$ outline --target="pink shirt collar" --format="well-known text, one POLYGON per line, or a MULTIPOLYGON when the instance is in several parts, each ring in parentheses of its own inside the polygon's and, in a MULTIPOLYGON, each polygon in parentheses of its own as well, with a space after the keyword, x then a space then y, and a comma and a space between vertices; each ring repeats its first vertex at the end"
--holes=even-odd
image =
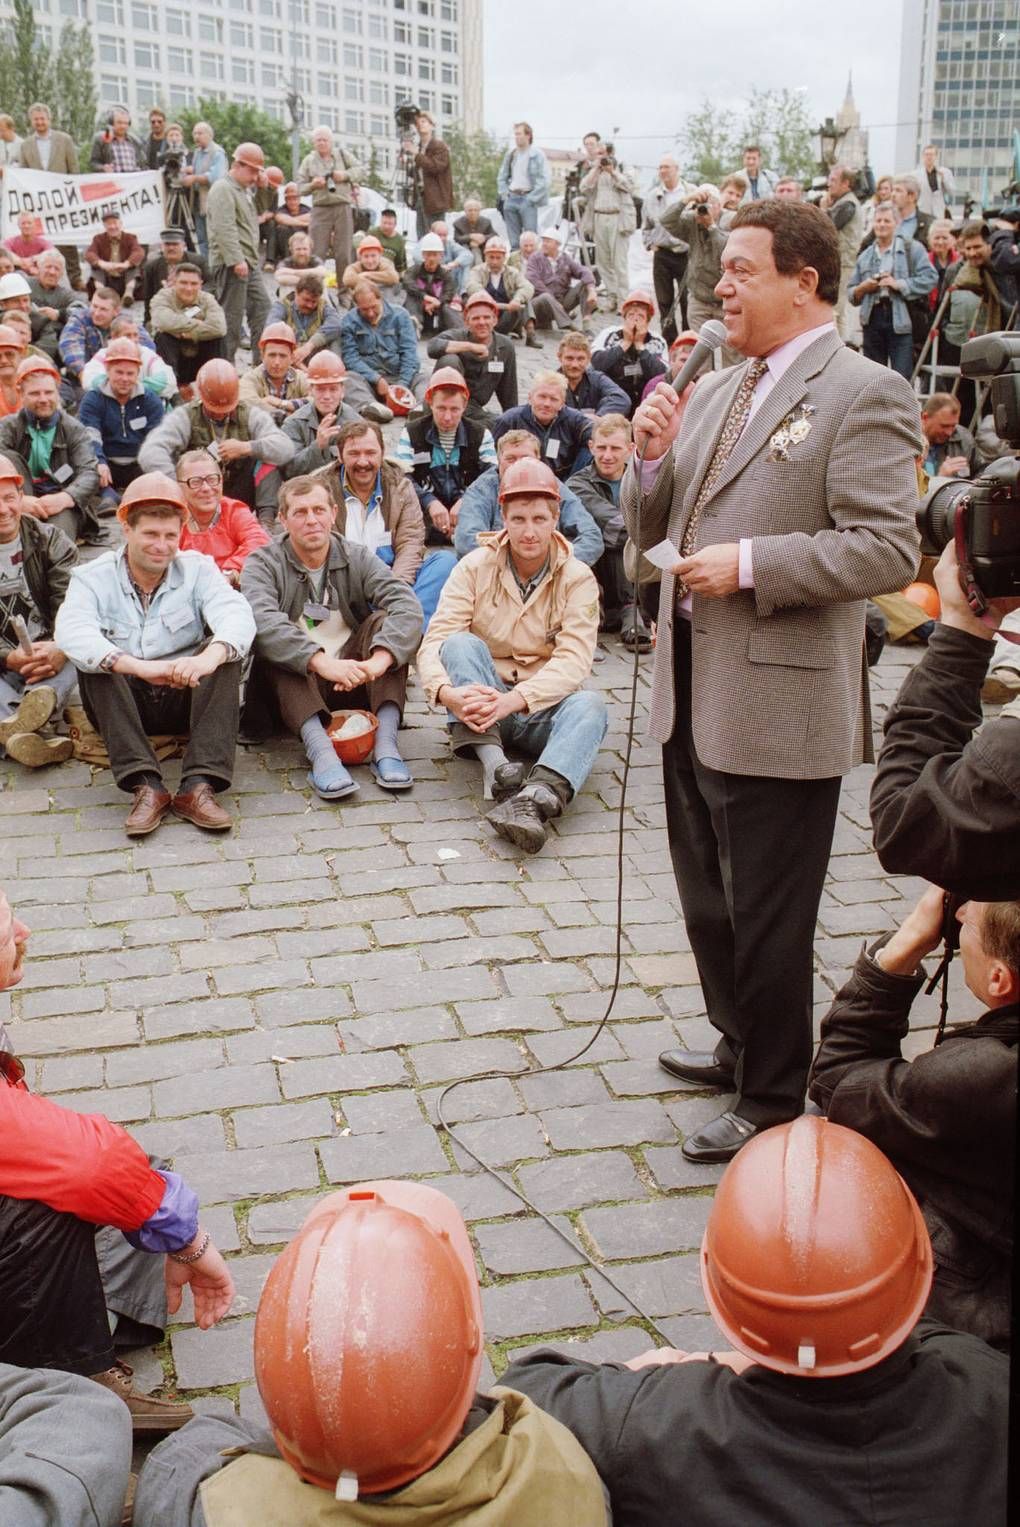
POLYGON ((835 322, 830 320, 800 334, 780 345, 766 357, 769 374, 773 384, 778 383, 797 357, 817 339, 827 332, 835 331, 835 322))

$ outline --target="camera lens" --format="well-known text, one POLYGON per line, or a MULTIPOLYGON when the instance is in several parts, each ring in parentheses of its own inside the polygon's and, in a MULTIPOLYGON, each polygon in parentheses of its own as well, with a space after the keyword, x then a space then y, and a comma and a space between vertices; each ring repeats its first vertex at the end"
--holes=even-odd
POLYGON ((947 544, 954 539, 957 510, 960 503, 970 493, 971 484, 965 481, 956 482, 938 481, 930 489, 916 511, 916 523, 921 536, 923 555, 939 556, 947 544))

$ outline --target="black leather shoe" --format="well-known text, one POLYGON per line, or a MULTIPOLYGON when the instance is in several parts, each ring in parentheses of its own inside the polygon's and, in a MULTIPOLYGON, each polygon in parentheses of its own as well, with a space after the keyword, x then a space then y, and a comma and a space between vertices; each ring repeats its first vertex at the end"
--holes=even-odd
POLYGON ((701 1163, 721 1163, 730 1161, 746 1143, 768 1126, 758 1126, 730 1111, 722 1114, 684 1141, 682 1148, 683 1155, 689 1160, 701 1163))
POLYGON ((710 1052, 694 1052, 681 1048, 664 1051, 659 1055, 659 1063, 667 1072, 684 1080, 703 1087, 714 1087, 732 1092, 735 1086, 734 1074, 718 1062, 714 1054, 710 1052))

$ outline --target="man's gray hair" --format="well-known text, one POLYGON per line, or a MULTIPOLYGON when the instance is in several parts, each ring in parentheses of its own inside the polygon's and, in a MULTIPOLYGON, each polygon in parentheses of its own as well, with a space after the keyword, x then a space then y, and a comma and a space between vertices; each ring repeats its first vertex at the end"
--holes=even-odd
POLYGON ((908 173, 894 176, 894 186, 898 184, 902 186, 916 197, 920 196, 920 184, 917 178, 913 174, 908 173))

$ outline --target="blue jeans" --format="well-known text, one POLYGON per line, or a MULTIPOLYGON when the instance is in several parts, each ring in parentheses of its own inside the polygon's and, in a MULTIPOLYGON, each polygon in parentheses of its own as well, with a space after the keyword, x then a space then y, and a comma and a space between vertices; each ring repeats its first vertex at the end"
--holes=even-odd
POLYGON ((504 199, 503 216, 507 231, 507 237, 513 250, 519 246, 520 235, 523 230, 537 231, 537 207, 527 199, 526 195, 510 192, 504 199))
MULTIPOLYGON (((498 734, 475 734, 448 712, 453 747, 458 754, 470 754, 477 743, 494 742, 515 747, 567 781, 576 796, 590 773, 609 721, 604 700, 593 691, 578 690, 554 706, 535 713, 514 713, 499 723, 498 734)), ((498 675, 490 651, 481 638, 464 632, 447 637, 440 650, 440 659, 454 687, 478 682, 506 693, 509 688, 498 675)))
POLYGON ((913 338, 910 330, 902 334, 896 333, 893 326, 892 303, 875 303, 869 321, 862 329, 862 346, 864 356, 883 365, 887 365, 909 380, 913 369, 913 338))
MULTIPOLYGON (((424 619, 423 631, 427 629, 432 616, 435 612, 443 586, 457 563, 457 555, 453 550, 437 549, 427 552, 416 576, 412 589, 422 608, 424 619)), ((392 567, 394 559, 393 547, 380 547, 375 554, 388 566, 392 567)))

